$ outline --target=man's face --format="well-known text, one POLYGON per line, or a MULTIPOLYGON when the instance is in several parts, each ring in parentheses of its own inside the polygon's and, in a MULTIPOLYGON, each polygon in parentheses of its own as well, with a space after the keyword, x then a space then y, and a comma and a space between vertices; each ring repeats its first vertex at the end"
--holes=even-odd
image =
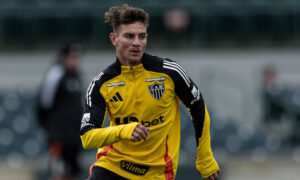
POLYGON ((75 53, 71 53, 69 54, 64 56, 64 61, 65 67, 69 70, 73 71, 77 70, 80 62, 80 55, 79 55, 75 53))
POLYGON ((139 22, 134 22, 136 23, 128 24, 123 24, 119 26, 115 33, 110 33, 110 38, 114 46, 116 46, 117 55, 122 64, 122 65, 131 66, 138 65, 141 61, 143 53, 144 53, 147 42, 147 34, 146 30, 147 30, 146 26, 143 23, 139 22))

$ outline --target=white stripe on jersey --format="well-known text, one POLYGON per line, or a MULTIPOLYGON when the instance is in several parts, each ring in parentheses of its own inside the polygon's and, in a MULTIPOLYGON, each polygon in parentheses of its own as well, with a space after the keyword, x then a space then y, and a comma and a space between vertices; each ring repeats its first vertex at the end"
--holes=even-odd
POLYGON ((163 68, 170 69, 176 71, 183 79, 187 85, 189 88, 190 86, 190 81, 188 77, 181 66, 176 63, 168 62, 169 61, 164 61, 164 63, 163 68))
POLYGON ((93 83, 91 85, 90 91, 88 92, 87 103, 91 108, 92 103, 91 102, 91 94, 95 85, 95 81, 93 81, 93 83))
POLYGON ((86 98, 86 102, 88 106, 89 104, 89 97, 88 96, 91 90, 91 87, 94 82, 93 80, 89 85, 88 90, 87 88, 86 98))
MULTIPOLYGON (((169 65, 173 65, 177 67, 177 69, 178 67, 180 71, 181 69, 181 73, 182 71, 185 75, 187 73, 185 71, 178 63, 169 61, 164 61, 165 64, 169 65)), ((186 75, 186 77, 187 77, 187 76, 186 75)))
POLYGON ((98 74, 94 79, 94 81, 95 81, 99 80, 104 73, 102 72, 98 74))
POLYGON ((95 81, 99 80, 104 73, 102 72, 94 78, 88 88, 86 96, 87 105, 91 107, 92 106, 91 97, 92 92, 95 85, 95 81))
POLYGON ((188 82, 190 82, 188 76, 186 74, 185 70, 178 64, 174 62, 165 61, 164 64, 167 65, 178 68, 178 69, 185 77, 188 82))

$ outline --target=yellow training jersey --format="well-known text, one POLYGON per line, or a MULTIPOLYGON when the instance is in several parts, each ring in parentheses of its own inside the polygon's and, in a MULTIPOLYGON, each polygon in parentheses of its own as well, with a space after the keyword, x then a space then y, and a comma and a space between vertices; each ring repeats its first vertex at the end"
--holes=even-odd
POLYGON ((198 148, 197 155, 196 166, 201 175, 205 178, 216 172, 219 168, 213 156, 210 145, 210 135, 209 131, 210 119, 201 94, 197 87, 187 75, 184 69, 174 61, 149 55, 145 53, 142 59, 142 63, 137 66, 131 67, 121 65, 118 60, 93 79, 87 91, 85 106, 85 110, 82 121, 80 133, 83 145, 85 149, 93 149, 98 148, 97 159, 94 165, 100 166, 129 179, 164 179, 171 180, 175 178, 177 168, 180 143, 180 122, 179 99, 189 108, 192 118, 195 131, 195 135, 198 148), (132 142, 130 139, 132 132, 138 123, 150 128, 150 135, 146 141, 132 142), (102 129, 102 127, 107 112, 110 120, 110 126, 102 129))

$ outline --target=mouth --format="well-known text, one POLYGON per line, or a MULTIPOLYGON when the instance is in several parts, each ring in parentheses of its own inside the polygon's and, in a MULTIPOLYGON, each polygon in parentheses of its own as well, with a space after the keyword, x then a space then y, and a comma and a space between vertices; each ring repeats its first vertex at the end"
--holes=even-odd
POLYGON ((137 49, 133 49, 129 51, 134 55, 138 55, 140 52, 141 51, 137 49))

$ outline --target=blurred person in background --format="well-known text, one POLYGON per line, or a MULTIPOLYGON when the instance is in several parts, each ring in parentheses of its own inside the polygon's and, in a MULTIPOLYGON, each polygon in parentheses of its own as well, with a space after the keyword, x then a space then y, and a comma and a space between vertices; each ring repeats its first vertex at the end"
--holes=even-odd
POLYGON ((299 130, 300 122, 300 115, 299 111, 300 105, 300 90, 299 85, 293 85, 281 82, 279 79, 279 71, 276 66, 272 65, 268 65, 264 67, 262 72, 263 76, 263 98, 264 120, 268 128, 273 132, 280 135, 280 137, 286 140, 289 140, 292 144, 296 145, 300 144, 300 134, 299 130))
POLYGON ((96 162, 92 165, 89 180, 134 179, 165 179, 170 180, 175 179, 178 162, 180 139, 180 122, 179 99, 189 108, 193 119, 197 148, 198 146, 196 165, 197 169, 205 180, 218 180, 219 167, 213 156, 210 143, 210 118, 205 103, 199 90, 180 65, 174 61, 154 56, 144 53, 147 42, 148 15, 143 9, 123 5, 123 7, 111 7, 105 14, 105 20, 112 26, 113 31, 109 36, 112 43, 116 49, 116 61, 93 79, 87 91, 84 114, 82 119, 80 135, 84 149, 98 149, 96 162), (110 119, 110 126, 102 129, 102 126, 107 112, 110 119))
POLYGON ((75 43, 71 43, 63 46, 59 53, 57 61, 50 67, 43 80, 38 97, 38 115, 39 121, 46 133, 48 143, 49 157, 49 168, 51 179, 56 180, 69 180, 76 179, 76 177, 79 172, 79 165, 77 161, 77 157, 81 148, 80 138, 78 137, 81 118, 83 110, 82 101, 82 84, 79 69, 80 61, 80 57, 82 53, 82 45, 75 43))
POLYGON ((267 123, 279 121, 281 120, 281 117, 284 113, 284 105, 282 100, 283 90, 282 86, 281 85, 278 80, 278 72, 277 68, 273 65, 266 65, 262 71, 263 91, 264 115, 264 119, 267 123))

